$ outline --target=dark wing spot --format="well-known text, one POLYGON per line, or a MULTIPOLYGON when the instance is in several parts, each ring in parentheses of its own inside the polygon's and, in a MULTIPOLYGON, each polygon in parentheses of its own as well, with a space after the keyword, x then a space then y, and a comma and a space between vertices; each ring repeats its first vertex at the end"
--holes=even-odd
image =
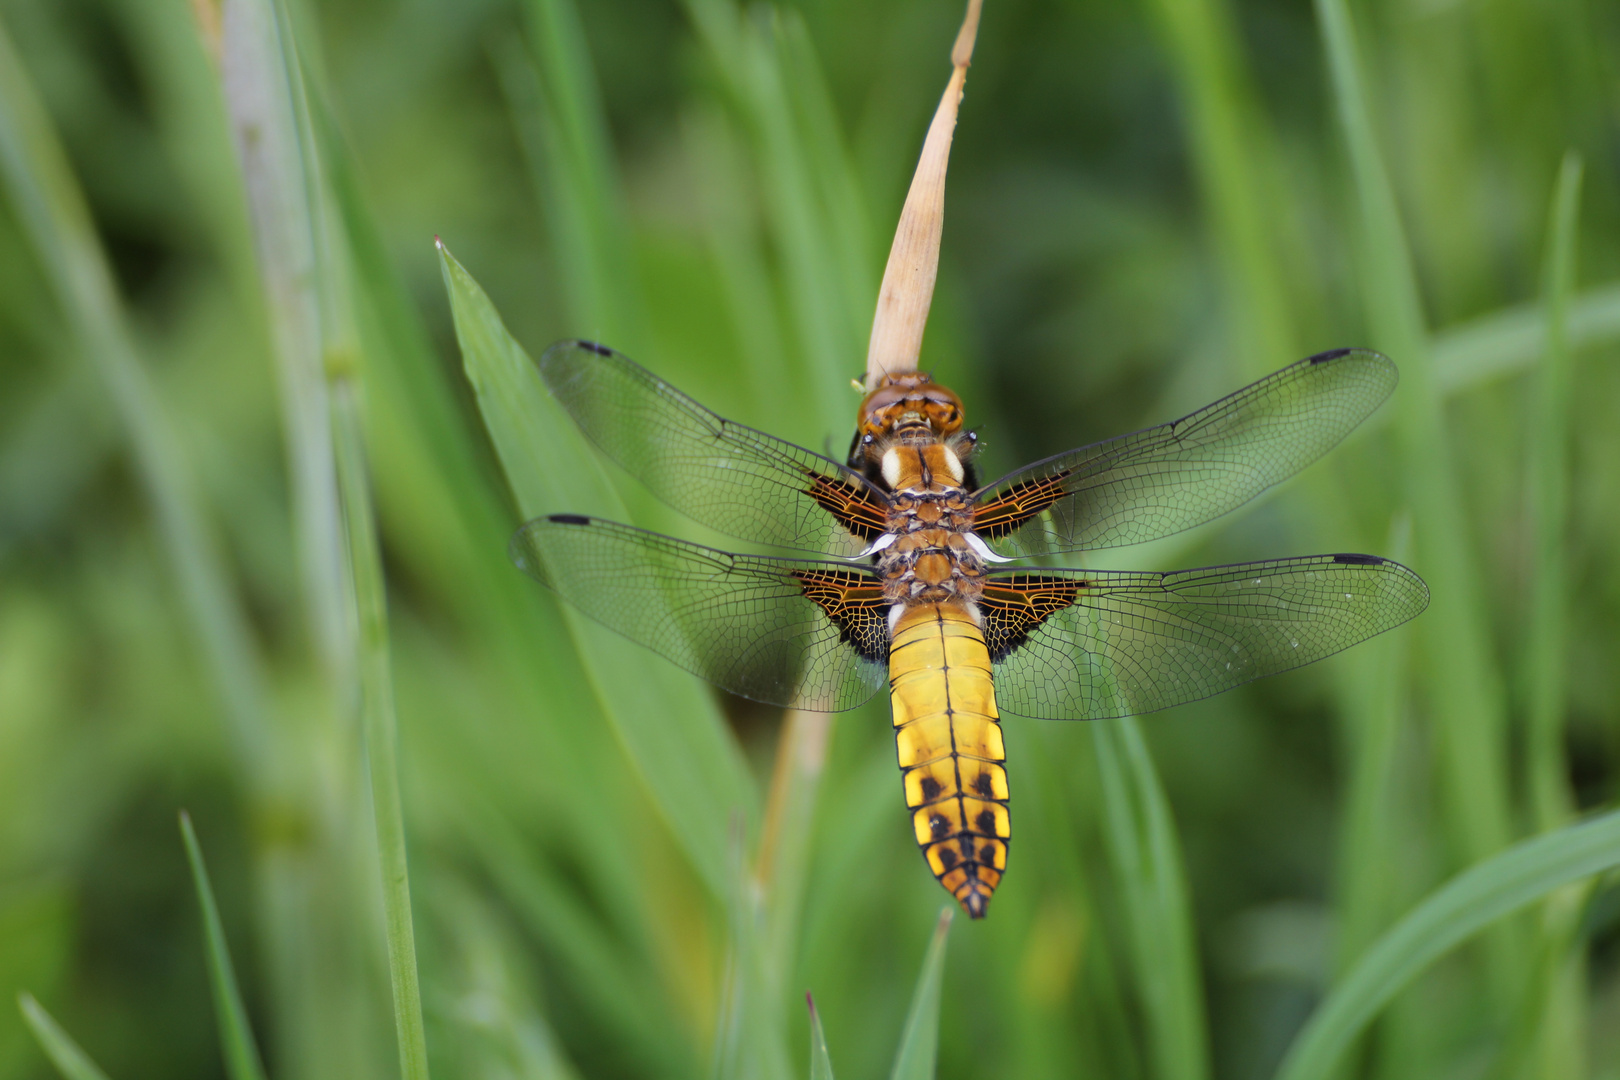
POLYGON ((988 798, 992 796, 993 792, 992 778, 987 771, 981 771, 978 776, 975 782, 975 789, 981 795, 988 798))
POLYGON ((940 861, 947 871, 955 867, 958 860, 956 852, 948 848, 940 850, 940 861))
POLYGON ((566 514, 558 514, 547 517, 549 521, 556 524, 582 526, 591 524, 591 519, 585 516, 566 514))
POLYGON ((1385 560, 1378 556, 1350 553, 1352 554, 1336 554, 1332 557, 1336 563, 1345 564, 1374 566, 1383 564, 1385 560))
POLYGON ((1309 362, 1313 364, 1322 363, 1337 359, 1346 355, 1353 351, 1349 348, 1339 348, 1316 354, 1309 358, 1309 362))
POLYGON ((602 356, 611 356, 614 351, 605 346, 598 343, 586 340, 578 340, 577 345, 582 348, 602 356))
POLYGON ((992 836, 996 835, 996 821, 994 813, 987 809, 980 812, 976 818, 976 824, 980 832, 986 835, 992 836))
POLYGON ((943 815, 935 814, 930 819, 930 825, 934 840, 940 840, 950 835, 950 822, 943 815))
POLYGON ((922 795, 925 800, 932 800, 940 795, 941 791, 941 786, 938 781, 931 777, 924 777, 921 781, 920 787, 922 795))

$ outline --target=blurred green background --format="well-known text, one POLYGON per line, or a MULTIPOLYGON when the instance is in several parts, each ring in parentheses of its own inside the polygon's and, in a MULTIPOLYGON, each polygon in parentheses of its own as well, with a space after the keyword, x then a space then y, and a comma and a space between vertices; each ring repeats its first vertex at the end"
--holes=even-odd
MULTIPOLYGON (((596 461, 530 386, 469 385, 433 238, 440 235, 531 355, 565 335, 609 342, 723 414, 837 455, 847 443, 878 278, 962 10, 939 0, 734 5, 728 0, 329 0, 315 4, 189 0, 3 0, 0 262, 0 996, 30 990, 113 1077, 222 1075, 195 895, 174 821, 183 806, 197 824, 254 1026, 273 1077, 383 1078, 397 1072, 350 600, 323 395, 358 380, 379 524, 428 1047, 441 1077, 801 1076, 813 990, 839 1076, 887 1071, 941 901, 909 837, 883 701, 834 720, 819 783, 777 785, 779 715, 713 694, 648 653, 592 637, 506 562, 505 540, 526 511, 596 511, 708 540, 596 461), (762 843, 778 862, 762 901, 752 893, 762 843), (305 141, 277 141, 276 101, 305 141), (94 287, 104 256, 119 306, 94 287), (90 215, 72 232, 75 183, 90 215)), ((1388 351, 1404 383, 1368 428, 1276 496, 1186 536, 1080 563, 1151 569, 1350 549, 1401 557, 1429 580, 1436 602, 1419 621, 1342 657, 1134 724, 1006 723, 1018 841, 987 921, 953 926, 941 990, 941 1077, 1267 1078, 1325 994, 1383 929, 1452 875, 1517 841, 1620 803, 1620 73, 1620 7, 1598 0, 1355 0, 1356 60, 1336 0, 988 0, 952 155, 941 276, 922 362, 962 395, 987 447, 988 473, 1185 412, 1302 355, 1350 343, 1388 351), (1559 248, 1552 208, 1561 162, 1573 150, 1585 172, 1559 248)), ((1601 878, 1563 890, 1429 968, 1385 1009, 1336 1076, 1620 1078, 1620 888, 1601 878)), ((53 1075, 16 1012, 0 1006, 0 1078, 53 1075)))

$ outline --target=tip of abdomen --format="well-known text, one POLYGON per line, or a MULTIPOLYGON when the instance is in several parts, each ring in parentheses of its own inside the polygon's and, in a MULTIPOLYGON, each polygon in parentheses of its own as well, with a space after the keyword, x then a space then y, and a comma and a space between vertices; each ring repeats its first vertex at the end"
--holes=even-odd
POLYGON ((992 892, 983 881, 969 881, 957 892, 956 897, 966 914, 973 919, 980 919, 985 916, 992 892))

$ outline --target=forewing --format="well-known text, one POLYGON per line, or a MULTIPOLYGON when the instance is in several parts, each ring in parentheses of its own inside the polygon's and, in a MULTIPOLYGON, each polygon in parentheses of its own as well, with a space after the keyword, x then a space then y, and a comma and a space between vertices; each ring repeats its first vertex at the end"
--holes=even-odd
POLYGON ((860 705, 885 683, 888 642, 887 611, 879 581, 865 568, 825 562, 734 555, 611 522, 568 514, 528 521, 513 537, 510 550, 514 563, 592 618, 731 693, 766 703, 823 711, 840 711, 860 705))
POLYGON ((1148 541, 1201 524, 1234 509, 1322 456, 1379 406, 1398 382, 1396 368, 1385 356, 1369 350, 1341 349, 1304 359, 1177 421, 1121 436, 1049 458, 998 480, 984 491, 975 512, 975 531, 1004 555, 1023 556, 1120 546, 1148 541))
POLYGON ((997 664, 996 695, 1000 711, 1045 719, 1095 719, 1150 712, 1211 696, 1255 679, 1314 662, 1411 619, 1428 605, 1428 588, 1414 572, 1394 562, 1367 555, 1322 555, 1164 573, 1061 571, 991 573, 979 604, 986 638, 997 664))
POLYGON ((549 389, 591 441, 667 504, 699 522, 741 539, 838 555, 847 555, 885 531, 883 497, 865 478, 830 459, 715 414, 626 357, 606 347, 583 341, 565 341, 548 348, 537 365, 549 389))

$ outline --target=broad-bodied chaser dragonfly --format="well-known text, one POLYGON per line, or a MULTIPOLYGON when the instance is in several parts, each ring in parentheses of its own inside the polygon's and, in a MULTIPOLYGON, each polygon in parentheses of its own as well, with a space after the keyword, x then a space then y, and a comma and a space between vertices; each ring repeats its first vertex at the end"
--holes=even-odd
POLYGON ((1328 554, 1161 573, 1004 566, 1011 560, 1145 542, 1210 521, 1295 473, 1338 443, 1392 392, 1398 377, 1393 363, 1372 350, 1338 349, 1300 361, 1179 420, 1046 458, 985 486, 975 474, 975 440, 957 395, 920 372, 889 376, 863 399, 847 464, 722 418, 615 351, 588 341, 551 346, 538 363, 543 380, 589 439, 663 501, 704 525, 744 540, 817 553, 821 559, 737 555, 603 520, 564 513, 528 522, 511 541, 517 565, 599 622, 732 693, 767 704, 827 711, 854 709, 888 683, 905 801, 929 869, 972 918, 981 918, 1006 869, 1011 828, 1001 712, 1044 719, 1101 719, 1161 710, 1321 659, 1415 617, 1427 605, 1428 588, 1412 570, 1374 555, 1328 554))

